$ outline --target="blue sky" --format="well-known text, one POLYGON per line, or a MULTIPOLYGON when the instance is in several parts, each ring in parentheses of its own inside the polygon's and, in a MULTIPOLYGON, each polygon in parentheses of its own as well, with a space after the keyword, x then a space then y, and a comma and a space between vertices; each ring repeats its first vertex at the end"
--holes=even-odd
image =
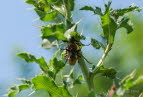
MULTIPOLYGON (((5 0, 1 0, 0 7, 0 13, 1 11, 0 18, 0 62, 0 85, 10 85, 13 83, 15 83, 17 77, 16 67, 14 67, 15 61, 14 63, 13 56, 16 56, 15 51, 15 49, 20 49, 20 51, 24 51, 23 50, 31 53, 37 56, 44 56, 48 59, 50 59, 51 54, 50 52, 45 50, 40 47, 41 40, 39 34, 40 36, 40 31, 39 29, 35 27, 35 25, 39 25, 42 23, 39 21, 35 21, 36 18, 38 18, 34 11, 32 9, 31 11, 31 6, 27 4, 25 4, 23 0, 8 0, 10 1, 5 0)), ((113 2, 112 6, 118 8, 125 7, 133 2, 141 7, 142 7, 143 3, 143 1, 141 0, 124 0, 124 3, 122 2, 123 0, 113 0, 113 2)), ((100 2, 100 0, 95 1, 95 0, 83 0, 83 5, 88 4, 94 6, 95 3, 96 4, 100 6, 102 5, 103 0, 100 2), (93 2, 93 1, 96 2, 94 3, 93 2)), ((6 92, 2 92, 3 89, 0 86, 0 95, 4 93, 6 92)), ((77 0, 75 1, 79 1, 81 0, 77 0)), ((104 1, 108 1, 106 0, 104 0, 104 1)), ((83 17, 86 18, 86 16, 83 17)))

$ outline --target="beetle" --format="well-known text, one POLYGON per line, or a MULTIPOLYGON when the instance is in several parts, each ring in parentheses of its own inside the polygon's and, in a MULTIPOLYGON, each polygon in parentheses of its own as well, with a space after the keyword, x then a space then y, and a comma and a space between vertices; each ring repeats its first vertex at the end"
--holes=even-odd
POLYGON ((63 49, 61 50, 66 50, 66 54, 65 57, 66 55, 66 60, 65 65, 67 61, 68 62, 70 66, 71 64, 72 66, 75 65, 75 64, 79 57, 83 57, 87 62, 91 64, 80 52, 81 50, 81 44, 82 46, 81 42, 77 41, 74 37, 71 37, 69 41, 65 41, 63 42, 68 42, 68 44, 66 48, 67 49, 63 49))

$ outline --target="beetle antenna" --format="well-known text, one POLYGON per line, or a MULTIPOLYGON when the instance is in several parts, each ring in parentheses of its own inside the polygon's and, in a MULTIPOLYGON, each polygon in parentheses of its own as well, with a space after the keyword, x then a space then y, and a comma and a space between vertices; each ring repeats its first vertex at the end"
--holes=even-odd
POLYGON ((67 49, 58 48, 61 50, 65 50, 67 49))

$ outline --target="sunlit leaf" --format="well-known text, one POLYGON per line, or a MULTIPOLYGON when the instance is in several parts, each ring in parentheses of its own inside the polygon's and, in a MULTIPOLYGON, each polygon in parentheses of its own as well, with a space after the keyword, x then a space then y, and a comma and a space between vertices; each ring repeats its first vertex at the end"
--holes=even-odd
POLYGON ((64 29, 64 24, 62 23, 55 24, 54 22, 54 24, 50 24, 46 26, 43 26, 41 30, 42 32, 42 39, 46 39, 50 40, 51 37, 52 39, 52 37, 58 40, 63 40, 67 38, 64 37, 65 27, 64 29))
POLYGON ((18 56, 25 60, 27 62, 34 62, 36 60, 35 56, 34 56, 31 54, 24 52, 23 53, 19 53, 18 56))
POLYGON ((68 91, 64 86, 58 87, 60 86, 57 86, 53 80, 46 76, 44 76, 40 75, 42 76, 38 76, 32 79, 32 81, 36 90, 38 90, 42 89, 47 90, 51 97, 72 97, 70 93, 68 91))
POLYGON ((40 18, 40 20, 45 21, 51 21, 55 19, 56 19, 57 15, 57 12, 54 10, 48 12, 44 12, 36 8, 34 10, 36 11, 40 18))
POLYGON ((14 96, 24 90, 32 88, 31 87, 31 86, 27 84, 23 84, 21 85, 20 85, 13 87, 9 90, 8 97, 16 97, 14 96))
POLYGON ((50 69, 49 68, 44 58, 45 57, 41 57, 35 60, 35 61, 38 65, 39 63, 39 65, 42 70, 42 71, 46 72, 50 69))
POLYGON ((51 63, 53 66, 54 70, 53 71, 55 74, 59 72, 65 65, 63 61, 64 60, 59 60, 55 57, 54 57, 51 63))

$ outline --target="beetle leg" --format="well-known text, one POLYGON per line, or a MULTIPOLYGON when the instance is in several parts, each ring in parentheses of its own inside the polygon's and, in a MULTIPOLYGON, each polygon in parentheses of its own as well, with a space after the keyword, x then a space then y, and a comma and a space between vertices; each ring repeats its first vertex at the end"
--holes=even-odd
POLYGON ((87 60, 82 54, 81 54, 77 56, 82 57, 90 64, 93 64, 87 60))
POLYGON ((68 59, 67 58, 64 64, 65 66, 66 64, 68 59))

